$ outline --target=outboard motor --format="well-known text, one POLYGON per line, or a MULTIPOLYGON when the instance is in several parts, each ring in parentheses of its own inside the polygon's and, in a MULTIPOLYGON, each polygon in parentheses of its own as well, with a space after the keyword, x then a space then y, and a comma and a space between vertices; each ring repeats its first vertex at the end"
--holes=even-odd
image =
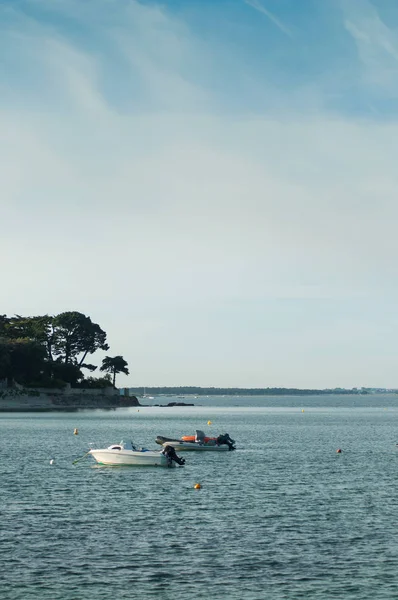
POLYGON ((204 432, 200 430, 196 430, 195 438, 195 442, 200 444, 204 444, 205 442, 205 434, 204 432))
POLYGON ((234 447, 235 441, 231 439, 228 433, 224 433, 226 434, 220 435, 218 436, 216 440, 217 445, 224 445, 222 444, 228 445, 229 451, 234 450, 236 449, 235 445, 234 447))
POLYGON ((167 445, 162 452, 163 455, 165 455, 168 461, 168 465, 171 466, 173 461, 182 466, 185 464, 185 459, 178 456, 176 453, 175 449, 171 446, 167 445))

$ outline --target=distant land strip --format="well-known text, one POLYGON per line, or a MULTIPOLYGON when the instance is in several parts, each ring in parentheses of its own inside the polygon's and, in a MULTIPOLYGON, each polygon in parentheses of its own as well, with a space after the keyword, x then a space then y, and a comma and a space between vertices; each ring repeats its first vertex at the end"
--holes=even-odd
POLYGON ((398 393, 398 390, 381 388, 356 388, 348 389, 344 388, 322 389, 277 388, 226 388, 206 387, 183 386, 179 387, 138 387, 130 388, 130 394, 138 396, 151 396, 164 395, 177 396, 230 395, 248 396, 271 395, 354 395, 362 395, 378 393, 398 393))

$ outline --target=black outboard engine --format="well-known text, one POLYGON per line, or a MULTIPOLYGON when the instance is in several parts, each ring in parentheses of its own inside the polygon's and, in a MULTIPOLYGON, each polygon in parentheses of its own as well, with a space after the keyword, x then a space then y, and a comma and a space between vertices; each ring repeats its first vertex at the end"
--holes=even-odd
POLYGON ((175 451, 174 447, 167 445, 162 452, 163 455, 165 455, 168 461, 168 465, 171 466, 173 461, 182 466, 185 464, 185 459, 178 456, 175 451))
POLYGON ((219 435, 216 440, 217 445, 224 445, 222 444, 228 445, 229 451, 234 450, 236 449, 235 445, 234 447, 235 441, 231 439, 228 433, 224 433, 226 434, 219 435))

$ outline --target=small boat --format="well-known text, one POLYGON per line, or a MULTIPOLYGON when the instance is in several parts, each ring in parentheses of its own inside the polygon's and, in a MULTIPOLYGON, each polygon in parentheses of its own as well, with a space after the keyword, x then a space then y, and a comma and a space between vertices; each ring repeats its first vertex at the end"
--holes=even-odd
POLYGON ((170 446, 177 451, 222 451, 235 450, 235 441, 230 438, 229 434, 220 435, 216 438, 208 438, 202 431, 197 430, 195 436, 189 436, 190 441, 187 441, 188 436, 184 436, 180 439, 169 438, 162 436, 157 436, 156 443, 163 446, 170 446))
MULTIPOLYGON (((196 436, 194 435, 186 435, 181 437, 181 440, 187 442, 195 442, 196 440, 196 436)), ((205 436, 203 439, 204 442, 207 443, 214 440, 215 441, 218 439, 215 437, 211 437, 205 436)))
POLYGON ((90 449, 89 453, 99 464, 108 465, 124 465, 173 467, 177 464, 182 466, 185 462, 185 460, 177 456, 175 448, 164 446, 163 450, 159 452, 151 451, 144 448, 138 448, 130 442, 121 442, 104 449, 90 449))

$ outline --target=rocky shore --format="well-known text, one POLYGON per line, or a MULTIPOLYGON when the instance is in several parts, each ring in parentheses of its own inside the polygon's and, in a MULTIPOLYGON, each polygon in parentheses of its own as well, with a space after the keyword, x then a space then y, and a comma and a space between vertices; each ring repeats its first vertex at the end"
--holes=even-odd
MULTIPOLYGON (((0 413, 5 412, 36 412, 59 411, 69 411, 89 409, 98 409, 109 410, 119 408, 135 407, 146 406, 141 404, 136 396, 121 395, 118 393, 102 393, 97 390, 75 390, 71 389, 66 392, 35 390, 30 391, 25 389, 10 389, 8 390, 0 391, 0 413)), ((152 405, 159 407, 190 406, 194 406, 194 404, 173 401, 166 404, 160 404, 152 405)))
POLYGON ((169 407, 180 406, 178 407, 185 406, 194 406, 194 404, 187 403, 181 402, 170 402, 167 404, 155 404, 152 406, 161 407, 169 407))
POLYGON ((131 396, 127 397, 118 395, 100 394, 91 394, 89 391, 84 394, 77 394, 71 393, 67 394, 41 393, 34 394, 24 393, 0 393, 0 412, 33 412, 56 411, 69 411, 87 409, 114 409, 124 407, 130 407, 141 406, 138 400, 135 396, 131 396))

